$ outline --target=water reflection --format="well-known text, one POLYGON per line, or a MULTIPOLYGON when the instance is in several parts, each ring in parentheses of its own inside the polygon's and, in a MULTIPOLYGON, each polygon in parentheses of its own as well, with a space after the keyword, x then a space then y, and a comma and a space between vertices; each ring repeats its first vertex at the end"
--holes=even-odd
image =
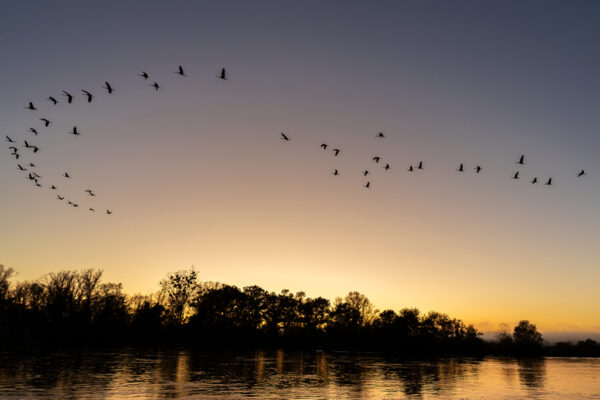
POLYGON ((144 398, 230 398, 248 397, 271 398, 379 398, 414 399, 445 398, 512 398, 522 396, 548 399, 593 398, 594 376, 600 374, 600 360, 538 359, 517 360, 505 359, 460 359, 454 358, 426 361, 406 361, 369 353, 274 351, 261 350, 245 352, 196 352, 185 350, 128 349, 115 351, 67 352, 38 353, 31 355, 0 354, 0 398, 63 398, 67 399, 124 397, 134 395, 144 398), (568 381, 577 370, 585 371, 577 393, 570 397, 568 381), (546 380, 552 380, 552 390, 545 392, 546 380), (561 382, 565 382, 565 391, 561 392, 561 382), (548 365, 552 365, 550 378, 548 365))

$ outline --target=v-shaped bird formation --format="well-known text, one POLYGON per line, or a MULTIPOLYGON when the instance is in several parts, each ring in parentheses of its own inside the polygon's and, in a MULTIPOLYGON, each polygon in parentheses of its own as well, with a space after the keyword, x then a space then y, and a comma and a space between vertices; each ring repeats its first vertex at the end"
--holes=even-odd
MULTIPOLYGON (((23 155, 19 149, 24 149, 30 152, 29 156, 35 155, 41 150, 37 145, 30 143, 31 139, 23 139, 23 145, 18 147, 18 141, 14 139, 15 136, 4 135, 5 142, 9 144, 10 155, 14 157, 17 162, 17 171, 26 173, 26 179, 32 182, 35 187, 39 188, 43 188, 42 181, 42 176, 37 173, 37 166, 32 162, 24 162, 20 160, 23 155)), ((30 127, 25 131, 36 137, 41 133, 43 129, 49 128, 53 121, 46 116, 37 118, 37 121, 41 121, 41 128, 30 127)), ((93 103, 97 95, 93 93, 93 89, 81 89, 83 100, 87 103, 93 103)), ((64 201, 66 205, 75 208, 79 208, 79 203, 73 201, 68 199, 59 192, 56 196, 57 200, 64 201)), ((76 96, 63 89, 61 95, 65 98, 63 102, 67 104, 73 104, 76 100, 76 96)), ((67 132, 69 135, 81 137, 85 134, 85 127, 82 131, 78 126, 74 126, 71 130, 67 132)), ((112 95, 116 90, 110 82, 104 80, 104 85, 100 87, 105 90, 107 95, 112 95)), ((62 102, 57 99, 61 96, 48 96, 44 99, 51 103, 52 107, 57 106, 62 102)), ((174 73, 183 79, 188 77, 182 65, 179 65, 174 73)), ((82 192, 87 194, 87 198, 91 200, 96 197, 96 192, 88 186, 82 192)), ((30 100, 24 108, 37 113, 39 111, 38 106, 30 100)), ((222 68, 216 78, 223 80, 228 80, 226 68, 222 68)), ((66 182, 72 180, 72 176, 69 171, 62 172, 61 178, 66 182)), ((150 76, 146 71, 136 74, 145 81, 150 80, 150 76)), ((59 185, 54 182, 45 186, 50 190, 59 191, 59 185)), ((163 88, 158 82, 154 81, 150 86, 156 91, 163 88)), ((112 209, 106 208, 104 214, 109 215, 113 214, 112 209)), ((95 212, 96 208, 91 206, 86 208, 91 212, 95 212)), ((282 138, 287 138, 282 132, 282 138)))

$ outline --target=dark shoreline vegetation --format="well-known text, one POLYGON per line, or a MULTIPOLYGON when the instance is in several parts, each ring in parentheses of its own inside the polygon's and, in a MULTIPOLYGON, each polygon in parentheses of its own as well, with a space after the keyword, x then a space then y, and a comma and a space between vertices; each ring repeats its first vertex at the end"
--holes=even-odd
POLYGON ((283 289, 278 295, 254 285, 242 288, 214 282, 201 282, 193 269, 171 273, 161 281, 159 291, 150 295, 125 295, 121 283, 102 283, 102 270, 64 271, 47 274, 35 281, 10 282, 15 271, 0 264, 0 349, 18 348, 134 345, 189 346, 206 348, 277 347, 384 351, 409 356, 473 355, 554 356, 600 356, 600 344, 590 339, 575 343, 565 342, 546 346, 535 325, 523 320, 511 330, 506 328, 499 330, 494 341, 483 340, 479 331, 473 326, 438 312, 421 313, 416 308, 405 308, 397 312, 391 310, 377 311, 366 296, 352 291, 344 298, 336 298, 333 303, 323 297, 307 298, 303 292, 293 293, 283 289))

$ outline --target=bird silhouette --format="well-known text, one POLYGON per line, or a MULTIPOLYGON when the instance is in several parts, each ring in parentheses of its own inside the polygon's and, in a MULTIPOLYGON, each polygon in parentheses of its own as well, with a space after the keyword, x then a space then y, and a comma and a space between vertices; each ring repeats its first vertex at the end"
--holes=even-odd
POLYGON ((29 128, 29 130, 27 130, 37 136, 38 134, 37 130, 34 128, 29 128))
POLYGON ((580 176, 586 175, 585 171, 582 169, 577 175, 577 177, 582 177, 580 176))
POLYGON ((408 170, 409 172, 413 172, 414 170, 412 165, 410 165, 408 170))
POLYGON ((30 173, 37 178, 41 179, 41 176, 34 172, 30 173))
POLYGON ((288 141, 290 140, 282 131, 281 136, 281 138, 284 140, 288 141))
POLYGON ((27 140, 24 140, 24 147, 28 148, 32 148, 33 146, 28 143, 27 140))
POLYGON ((378 138, 385 138, 385 135, 381 132, 380 132, 375 136, 378 138))
POLYGON ((376 156, 371 159, 377 163, 380 161, 381 157, 377 156, 376 156))
POLYGON ((141 74, 139 74, 137 75, 144 78, 144 80, 148 80, 149 79, 149 75, 144 71, 143 70, 141 74))
POLYGON ((95 212, 95 209, 91 208, 89 208, 89 211, 95 212))
POLYGON ((28 170, 27 169, 23 167, 19 164, 17 164, 19 170, 24 171, 28 170))
POLYGON ((335 169, 333 173, 333 175, 339 175, 338 169, 335 169))
POLYGON ((114 213, 110 210, 108 209, 106 210, 106 214, 110 215, 110 214, 114 213))
POLYGON ((390 165, 388 164, 386 164, 384 168, 385 170, 389 170, 390 169, 390 165))
POLYGON ((108 83, 110 82, 105 81, 105 86, 102 87, 107 90, 108 94, 112 94, 114 90, 110 84, 108 83))
POLYGON ((369 172, 368 170, 364 170, 363 172, 363 176, 365 176, 370 173, 369 172))
POLYGON ((552 185, 552 178, 549 178, 545 185, 552 185))
POLYGON ((334 154, 335 152, 334 156, 338 156, 338 155, 340 152, 340 150, 336 148, 337 149, 333 149, 334 154))
POLYGON ((420 161, 417 168, 422 170, 424 169, 423 167, 423 163, 424 162, 420 161))
POLYGON ((36 165, 32 163, 29 163, 28 166, 32 167, 36 167, 36 165))
POLYGON ((94 195, 95 197, 95 194, 92 190, 88 189, 86 189, 85 192, 89 194, 89 195, 93 197, 94 195))
POLYGON ((63 199, 65 198, 59 195, 57 195, 57 199, 61 200, 65 200, 63 199))
POLYGON ((70 178, 70 174, 69 176, 68 172, 65 172, 63 175, 63 177, 68 178, 70 178))
POLYGON ((521 156, 518 162, 515 163, 522 165, 525 165, 524 157, 526 156, 522 155, 521 156))
POLYGON ((326 149, 328 145, 324 143, 319 146, 324 150, 326 150, 326 149))
POLYGON ((458 169, 459 172, 464 172, 464 168, 463 163, 461 163, 458 169))
POLYGON ((181 76, 187 76, 184 72, 183 68, 180 64, 178 68, 178 69, 175 73, 181 76))
POLYGON ((62 90, 63 96, 67 97, 67 100, 69 104, 71 104, 74 98, 74 96, 67 92, 63 90, 63 92, 62 90))
POLYGON ((20 156, 17 152, 14 152, 10 154, 15 157, 16 161, 17 160, 21 157, 20 156))
POLYGON ((34 180, 36 179, 30 172, 28 175, 28 179, 30 180, 34 180))
POLYGON ((476 172, 478 174, 479 174, 482 168, 482 167, 478 165, 474 168, 476 172))
POLYGON ((154 83, 149 86, 151 86, 155 88, 155 90, 159 90, 160 88, 159 84, 156 82, 154 82, 154 83))
POLYGON ((78 136, 82 134, 78 131, 78 130, 76 126, 74 126, 72 131, 68 132, 71 134, 76 135, 78 136))
POLYGON ((532 181, 531 182, 532 184, 536 184, 538 181, 537 177, 534 177, 532 181))
POLYGON ((29 102, 28 106, 23 107, 30 110, 37 110, 37 109, 33 104, 32 102, 29 102))
POLYGON ((52 102, 55 106, 58 102, 54 97, 51 96, 47 98, 47 100, 52 102))
POLYGON ((6 141, 10 143, 16 143, 15 141, 8 136, 6 134, 5 139, 6 141))
POLYGON ((71 205, 74 207, 78 207, 78 204, 74 203, 71 205))
POLYGON ((519 171, 517 171, 512 177, 512 179, 519 179, 519 171))
POLYGON ((12 146, 8 148, 10 149, 8 150, 10 150, 14 153, 17 153, 18 151, 17 147, 12 146))
POLYGON ((46 118, 40 118, 40 121, 44 122, 44 126, 47 127, 52 123, 51 121, 46 118))
POLYGON ((52 185, 51 184, 51 189, 54 190, 58 189, 57 188, 56 186, 52 185))
POLYGON ((89 104, 90 102, 91 104, 93 97, 96 97, 88 91, 86 90, 81 90, 83 94, 87 96, 87 100, 89 104))
POLYGON ((226 69, 224 68, 222 68, 220 76, 218 76, 219 78, 223 80, 227 80, 226 73, 226 69))
POLYGON ((369 181, 365 184, 365 188, 370 188, 370 182, 369 181))
POLYGON ((42 187, 42 185, 38 183, 36 179, 35 184, 35 186, 38 187, 42 187))
POLYGON ((68 203, 67 204, 71 205, 73 204, 75 204, 70 201, 70 200, 66 202, 68 203))

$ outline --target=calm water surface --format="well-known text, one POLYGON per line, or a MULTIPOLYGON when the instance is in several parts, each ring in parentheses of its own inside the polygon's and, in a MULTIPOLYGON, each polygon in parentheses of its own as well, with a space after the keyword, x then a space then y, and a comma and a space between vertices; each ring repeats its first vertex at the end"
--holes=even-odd
POLYGON ((134 398, 229 399, 246 398, 275 399, 509 399, 600 399, 600 359, 570 358, 554 358, 523 360, 491 358, 481 359, 459 359, 453 358, 431 361, 403 361, 372 353, 273 351, 255 351, 231 353, 211 353, 182 350, 120 350, 116 351, 41 353, 20 356, 4 353, 0 353, 0 398, 19 399, 35 398, 46 399, 105 399, 134 398))

